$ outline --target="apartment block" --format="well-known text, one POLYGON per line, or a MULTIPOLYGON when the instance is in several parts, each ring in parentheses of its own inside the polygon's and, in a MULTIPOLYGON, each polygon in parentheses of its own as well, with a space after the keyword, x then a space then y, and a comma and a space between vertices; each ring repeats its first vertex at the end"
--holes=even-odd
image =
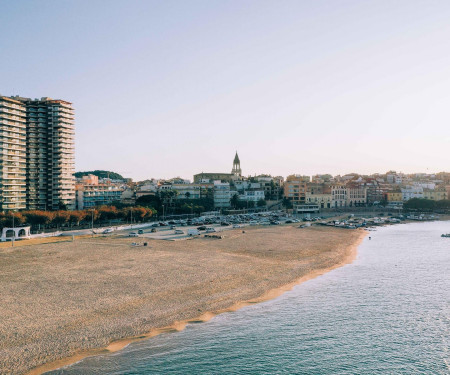
POLYGON ((18 97, 9 97, 0 96, 0 141, 2 152, 0 167, 2 196, 1 209, 6 210, 32 209, 51 210, 62 208, 75 209, 75 188, 73 175, 74 169, 74 115, 71 103, 61 100, 54 100, 49 98, 33 99, 18 97), (8 194, 13 191, 14 195, 8 194), (11 190, 13 185, 15 190, 11 190))
POLYGON ((301 204, 306 202, 306 195, 307 185, 310 181, 309 176, 291 175, 286 178, 284 185, 284 196, 288 199, 295 203, 301 203, 301 204))
POLYGON ((27 194, 26 188, 27 156, 27 133, 26 106, 20 101, 5 97, 0 96, 0 211, 25 209, 27 194))
POLYGON ((84 176, 76 186, 76 208, 81 210, 103 205, 108 205, 115 201, 120 201, 125 188, 122 186, 115 185, 110 183, 99 183, 98 177, 93 175, 84 176))

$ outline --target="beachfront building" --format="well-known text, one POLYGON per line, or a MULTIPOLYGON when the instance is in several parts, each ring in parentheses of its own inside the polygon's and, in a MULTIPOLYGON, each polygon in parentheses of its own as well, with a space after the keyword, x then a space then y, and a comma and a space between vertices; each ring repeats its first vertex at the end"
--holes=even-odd
POLYGON ((202 188, 201 184, 173 184, 171 189, 177 192, 177 194, 176 198, 179 199, 200 199, 201 197, 202 188))
POLYGON ((26 138, 27 133, 26 128, 26 106, 20 101, 11 98, 0 96, 0 211, 15 211, 27 208, 26 207, 27 190, 26 185, 27 157, 26 138))
POLYGON ((265 199, 264 191, 262 190, 246 190, 241 194, 239 194, 239 200, 249 202, 254 202, 256 206, 259 201, 265 199))
POLYGON ((294 204, 299 204, 305 203, 306 199, 307 184, 310 180, 309 176, 291 175, 286 178, 284 185, 284 196, 288 199, 294 204))
POLYGON ((264 190, 265 199, 270 200, 276 200, 280 199, 283 191, 282 188, 283 188, 284 178, 280 176, 273 177, 269 175, 260 175, 253 178, 259 183, 260 183, 261 189, 264 190))
POLYGON ((213 193, 214 207, 217 208, 228 208, 231 206, 230 202, 231 198, 231 194, 230 185, 228 182, 214 181, 213 193))
POLYGON ((396 190, 392 191, 389 191, 385 193, 384 194, 384 198, 387 202, 389 206, 390 205, 401 204, 403 201, 402 194, 401 190, 396 190))
POLYGON ((402 195, 402 199, 403 201, 407 201, 413 198, 423 198, 423 188, 420 186, 416 186, 410 185, 402 188, 401 189, 402 195))
POLYGON ((448 199, 447 190, 446 192, 445 186, 444 188, 428 189, 424 189, 423 192, 423 198, 436 201, 448 199))
POLYGON ((367 200, 367 189, 364 185, 360 184, 354 184, 350 183, 346 185, 347 191, 347 198, 346 205, 349 207, 359 207, 366 206, 367 200))
POLYGON ((333 184, 335 185, 331 185, 332 205, 333 208, 337 208, 346 207, 347 203, 347 194, 348 192, 346 186, 342 184, 333 184))
POLYGON ((74 169, 74 116, 72 104, 66 101, 47 98, 35 99, 25 98, 17 96, 9 97, 0 96, 0 124, 1 128, 0 145, 2 152, 0 162, 1 195, 0 210, 7 210, 31 209, 52 210, 62 208, 73 209, 75 205, 75 187, 73 175, 74 169))
POLYGON ((112 184, 99 183, 98 177, 93 175, 84 176, 76 185, 76 209, 85 209, 103 205, 108 205, 116 201, 120 201, 125 190, 125 187, 112 184))

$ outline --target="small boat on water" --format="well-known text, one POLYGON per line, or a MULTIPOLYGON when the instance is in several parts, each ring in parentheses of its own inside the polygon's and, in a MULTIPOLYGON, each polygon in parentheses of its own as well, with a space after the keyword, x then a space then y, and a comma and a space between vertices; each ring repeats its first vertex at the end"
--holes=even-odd
POLYGON ((442 234, 441 237, 450 238, 450 233, 446 233, 448 234, 442 234))

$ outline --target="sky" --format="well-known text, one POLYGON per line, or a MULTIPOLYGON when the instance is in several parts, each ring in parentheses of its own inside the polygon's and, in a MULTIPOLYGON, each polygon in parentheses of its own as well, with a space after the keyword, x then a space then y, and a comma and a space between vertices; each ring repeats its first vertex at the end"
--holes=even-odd
POLYGON ((112 0, 60 0, 20 1, 0 0, 0 95, 38 98, 47 96, 72 102, 76 112, 76 170, 109 169, 134 179, 183 177, 191 180, 193 174, 203 172, 230 172, 234 155, 238 150, 244 175, 267 174, 286 176, 290 174, 312 175, 318 173, 343 174, 353 172, 364 174, 394 170, 406 173, 450 171, 450 21, 450 1, 381 1, 201 0, 120 1, 112 0))

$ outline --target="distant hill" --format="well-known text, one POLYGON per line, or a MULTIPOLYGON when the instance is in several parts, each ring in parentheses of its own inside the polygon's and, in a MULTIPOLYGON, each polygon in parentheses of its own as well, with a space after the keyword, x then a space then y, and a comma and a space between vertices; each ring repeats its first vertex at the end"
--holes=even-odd
POLYGON ((93 171, 86 171, 73 173, 76 178, 80 178, 87 175, 91 174, 99 177, 100 178, 109 178, 115 180, 125 180, 125 178, 119 174, 111 171, 99 170, 97 170, 93 171))

